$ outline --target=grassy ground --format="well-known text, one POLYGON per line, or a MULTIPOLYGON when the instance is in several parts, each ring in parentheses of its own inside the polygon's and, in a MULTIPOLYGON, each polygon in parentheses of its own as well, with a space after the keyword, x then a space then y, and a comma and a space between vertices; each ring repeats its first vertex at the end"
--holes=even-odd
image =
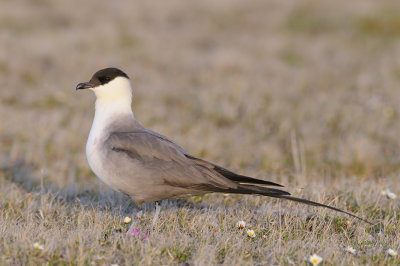
MULTIPOLYGON (((400 4, 396 1, 355 0, 349 5, 347 1, 234 1, 170 1, 166 2, 134 1, 97 1, 2 1, 0 13, 0 261, 2 265, 19 264, 175 264, 302 264, 313 252, 323 257, 325 265, 400 264, 400 258, 385 255, 387 248, 400 249, 399 199, 390 200, 380 194, 387 188, 399 195, 400 155, 400 89, 400 4), (169 136, 194 154, 246 174, 282 183, 295 195, 329 204, 355 213, 378 224, 372 226, 331 211, 255 196, 213 195, 165 202, 155 231, 147 241, 127 234, 123 219, 135 212, 135 205, 126 197, 108 190, 91 172, 86 161, 84 148, 94 112, 94 96, 89 93, 77 93, 74 89, 77 83, 88 80, 94 71, 107 66, 119 67, 133 77, 135 116, 144 126, 169 136), (250 238, 234 225, 244 219, 247 228, 255 230, 256 238, 250 238), (356 256, 345 252, 347 245, 357 249, 356 256), (34 248, 35 241, 43 246, 43 250, 34 248)), ((148 229, 154 213, 154 205, 149 204, 140 225, 142 232, 148 229)))

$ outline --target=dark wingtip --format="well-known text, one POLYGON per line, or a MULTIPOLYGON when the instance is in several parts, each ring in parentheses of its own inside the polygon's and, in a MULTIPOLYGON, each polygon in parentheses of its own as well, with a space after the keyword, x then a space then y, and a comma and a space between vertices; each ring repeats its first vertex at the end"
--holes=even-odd
POLYGON ((251 177, 238 174, 235 173, 222 167, 217 166, 216 165, 214 169, 225 177, 233 181, 240 183, 256 184, 261 185, 267 185, 271 186, 284 187, 283 185, 273 182, 259 179, 251 177))
POLYGON ((280 187, 284 187, 284 185, 283 185, 269 181, 260 180, 264 182, 263 184, 274 186, 280 187))
POLYGON ((259 179, 247 177, 245 176, 241 176, 242 178, 243 179, 238 182, 243 183, 247 183, 247 182, 251 184, 264 185, 274 186, 279 187, 284 187, 283 185, 273 182, 259 179))

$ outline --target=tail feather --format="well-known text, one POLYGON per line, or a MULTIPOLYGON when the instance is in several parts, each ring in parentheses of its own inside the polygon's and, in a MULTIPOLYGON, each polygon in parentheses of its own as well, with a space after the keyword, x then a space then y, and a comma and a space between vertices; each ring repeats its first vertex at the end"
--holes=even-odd
POLYGON ((316 202, 304 199, 298 198, 291 196, 281 195, 283 196, 277 196, 277 198, 281 198, 309 205, 327 208, 338 212, 344 213, 348 215, 358 219, 367 223, 371 225, 373 225, 373 223, 372 223, 367 220, 349 212, 336 208, 331 206, 316 202))
POLYGON ((312 201, 291 196, 290 193, 282 190, 252 185, 244 185, 240 184, 237 189, 231 189, 224 192, 238 194, 255 194, 267 196, 284 199, 305 204, 315 206, 327 208, 339 212, 344 213, 367 223, 371 225, 374 225, 367 220, 349 212, 331 206, 316 202, 312 201))
POLYGON ((255 194, 285 199, 305 204, 314 206, 323 207, 339 212, 344 213, 350 216, 354 217, 367 223, 373 225, 372 223, 366 220, 351 213, 331 206, 308 200, 294 197, 289 195, 290 193, 282 190, 261 186, 265 185, 283 187, 282 185, 269 181, 254 178, 237 174, 225 168, 208 161, 195 157, 189 154, 185 154, 186 157, 190 159, 198 165, 215 171, 224 177, 238 184, 238 187, 234 189, 224 189, 218 188, 214 186, 207 186, 203 189, 214 192, 220 192, 238 194, 255 194))
POLYGON ((258 186, 252 185, 241 184, 235 189, 231 189, 225 190, 223 191, 227 193, 238 194, 257 194, 274 197, 287 196, 291 195, 290 194, 289 192, 278 189, 271 188, 258 186))

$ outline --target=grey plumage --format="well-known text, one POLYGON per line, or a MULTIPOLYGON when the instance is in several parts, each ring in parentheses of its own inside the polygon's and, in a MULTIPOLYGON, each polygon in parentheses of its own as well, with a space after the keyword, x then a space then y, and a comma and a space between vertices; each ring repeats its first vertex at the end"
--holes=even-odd
POLYGON ((353 216, 368 223, 371 223, 351 213, 323 204, 291 196, 289 192, 268 186, 282 187, 282 185, 272 182, 237 174, 221 166, 194 156, 165 136, 144 128, 135 119, 130 107, 131 97, 131 90, 129 79, 125 73, 117 69, 110 68, 96 72, 90 82, 79 83, 76 89, 83 89, 90 88, 97 94, 96 113, 87 146, 87 155, 90 166, 97 176, 114 189, 130 196, 139 207, 146 202, 152 202, 170 198, 179 198, 216 192, 240 194, 255 194, 290 200, 310 205, 324 207, 353 216))
POLYGON ((104 143, 105 147, 108 151, 114 151, 109 153, 109 160, 122 160, 119 162, 135 167, 127 169, 122 175, 130 176, 131 187, 135 186, 137 182, 136 179, 145 179, 150 185, 142 188, 148 188, 145 194, 139 192, 140 196, 130 193, 129 189, 123 192, 131 196, 134 201, 139 205, 145 202, 149 202, 158 201, 167 198, 192 196, 207 193, 217 192, 239 194, 254 194, 289 200, 315 206, 324 207, 353 216, 368 223, 371 223, 353 214, 331 206, 291 196, 289 192, 277 189, 261 186, 259 185, 283 186, 275 183, 236 174, 227 169, 202 159, 195 157, 179 146, 164 136, 141 127, 133 129, 129 132, 112 132, 104 143), (134 173, 136 170, 139 174, 134 173))
MULTIPOLYGON (((119 166, 121 176, 130 176, 129 182, 131 182, 130 187, 135 187, 139 182, 144 186, 138 189, 142 191, 145 187, 149 189, 145 194, 140 192, 122 191, 130 196, 139 204, 146 202, 156 201, 172 197, 184 197, 202 194, 209 192, 225 192, 227 193, 245 188, 245 186, 240 184, 240 180, 247 183, 278 185, 274 183, 237 175, 226 169, 195 157, 179 146, 164 136, 143 128, 135 128, 128 132, 111 132, 104 143, 104 150, 107 150, 107 160, 119 166)), ((281 190, 269 188, 263 188, 263 193, 270 193, 274 195, 289 195, 289 193, 281 190)), ((257 188, 253 190, 256 192, 257 188)))

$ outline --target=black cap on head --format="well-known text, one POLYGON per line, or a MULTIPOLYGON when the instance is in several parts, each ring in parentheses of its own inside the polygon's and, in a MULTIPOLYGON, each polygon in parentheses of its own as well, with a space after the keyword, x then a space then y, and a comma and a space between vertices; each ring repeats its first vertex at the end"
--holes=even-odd
POLYGON ((124 77, 129 79, 128 75, 119 69, 117 68, 106 68, 96 72, 92 77, 90 81, 88 82, 79 83, 76 88, 76 90, 81 89, 93 88, 97 86, 103 85, 111 81, 117 77, 124 77))

